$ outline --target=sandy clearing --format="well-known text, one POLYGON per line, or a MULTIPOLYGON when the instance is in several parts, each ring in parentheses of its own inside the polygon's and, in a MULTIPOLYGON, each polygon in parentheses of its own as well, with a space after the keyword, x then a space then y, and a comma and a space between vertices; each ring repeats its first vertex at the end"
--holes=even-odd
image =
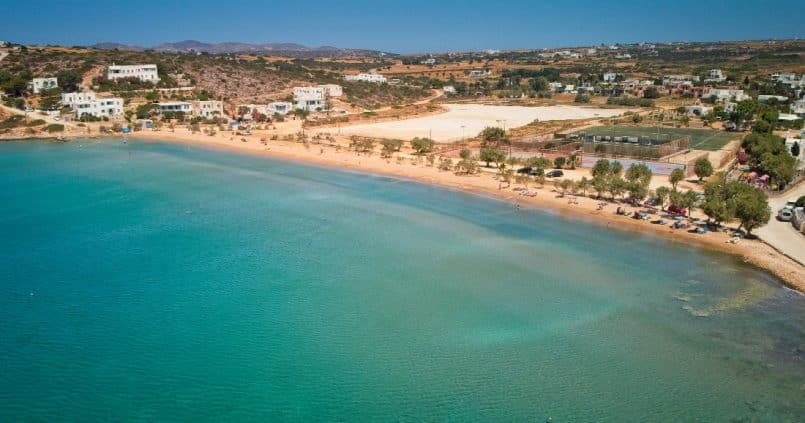
MULTIPOLYGON (((487 126, 499 126, 508 129, 522 126, 530 123, 537 119, 541 121, 556 120, 573 120, 622 115, 628 109, 604 109, 563 105, 534 107, 512 106, 497 106, 473 104, 444 104, 448 111, 444 113, 425 117, 393 121, 363 124, 342 127, 337 131, 342 135, 356 135, 386 138, 410 139, 416 137, 430 137, 438 142, 449 142, 476 135, 487 126)), ((334 133, 333 128, 316 129, 316 133, 334 133)))

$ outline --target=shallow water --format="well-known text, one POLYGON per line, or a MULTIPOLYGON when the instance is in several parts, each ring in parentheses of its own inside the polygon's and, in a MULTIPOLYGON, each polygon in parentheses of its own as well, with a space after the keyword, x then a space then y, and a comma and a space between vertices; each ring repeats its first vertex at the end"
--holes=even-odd
POLYGON ((410 182, 178 145, 112 141, 0 143, 0 421, 238 420, 265 421, 436 421, 727 421, 802 421, 805 414, 805 299, 767 275, 727 256, 674 244, 653 236, 616 231, 538 211, 516 211, 505 203, 410 182))

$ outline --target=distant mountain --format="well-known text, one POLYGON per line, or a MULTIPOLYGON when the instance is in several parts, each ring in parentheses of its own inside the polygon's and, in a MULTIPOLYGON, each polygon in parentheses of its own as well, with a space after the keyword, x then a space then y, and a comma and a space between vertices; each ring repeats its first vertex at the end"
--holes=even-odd
POLYGON ((186 40, 172 43, 163 43, 149 48, 133 45, 129 45, 111 42, 99 43, 91 46, 92 48, 105 49, 114 49, 134 51, 152 50, 157 52, 225 54, 230 53, 253 53, 278 54, 299 57, 337 57, 360 56, 377 56, 389 54, 380 51, 356 49, 345 49, 329 46, 325 46, 313 48, 294 43, 271 43, 255 44, 236 42, 206 43, 194 40, 186 40))
POLYGON ((141 51, 145 49, 139 46, 122 44, 120 43, 106 42, 104 43, 99 43, 91 46, 92 48, 103 49, 113 49, 135 51, 141 51))

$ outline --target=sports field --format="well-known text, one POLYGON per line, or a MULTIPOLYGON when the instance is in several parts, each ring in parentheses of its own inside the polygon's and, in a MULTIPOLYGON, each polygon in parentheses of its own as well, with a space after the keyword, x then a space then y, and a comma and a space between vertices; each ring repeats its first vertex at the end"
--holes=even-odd
POLYGON ((664 143, 687 136, 691 137, 690 148, 700 150, 715 151, 719 150, 730 141, 737 138, 735 134, 722 131, 718 131, 706 129, 676 128, 660 127, 662 128, 650 127, 618 126, 599 126, 584 129, 578 133, 582 134, 600 136, 616 136, 649 137, 658 144, 664 143))

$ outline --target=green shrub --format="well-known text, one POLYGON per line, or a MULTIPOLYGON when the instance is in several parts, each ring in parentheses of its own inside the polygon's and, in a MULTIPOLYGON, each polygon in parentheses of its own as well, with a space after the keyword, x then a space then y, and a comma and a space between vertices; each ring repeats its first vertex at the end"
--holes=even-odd
POLYGON ((50 124, 44 129, 49 133, 61 132, 64 131, 64 125, 62 124, 50 124))

